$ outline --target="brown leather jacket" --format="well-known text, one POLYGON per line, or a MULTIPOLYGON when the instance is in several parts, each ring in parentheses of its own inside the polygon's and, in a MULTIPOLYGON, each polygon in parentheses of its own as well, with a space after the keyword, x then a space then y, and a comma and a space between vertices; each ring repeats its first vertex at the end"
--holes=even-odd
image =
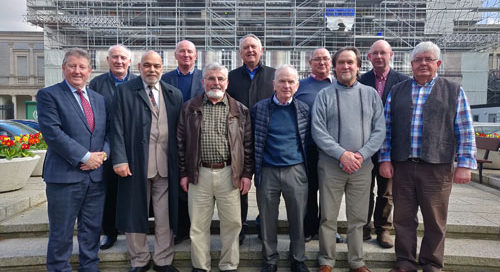
MULTIPOLYGON (((250 114, 249 110, 242 104, 231 97, 226 93, 228 99, 229 111, 227 118, 227 127, 228 131, 229 147, 231 155, 232 179, 234 188, 239 188, 240 184, 240 178, 245 177, 251 179, 254 171, 253 148, 253 144, 250 114)), ((179 158, 179 165, 180 177, 188 177, 189 182, 195 184, 198 182, 199 168, 201 165, 201 133, 202 111, 203 107, 202 103, 203 93, 184 103, 180 116, 177 128, 177 139, 179 158)))

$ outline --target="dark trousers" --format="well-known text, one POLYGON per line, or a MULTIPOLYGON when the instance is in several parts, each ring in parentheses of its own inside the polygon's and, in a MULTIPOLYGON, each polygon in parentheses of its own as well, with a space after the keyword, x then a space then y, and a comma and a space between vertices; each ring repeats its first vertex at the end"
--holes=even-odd
POLYGON ((318 156, 318 152, 315 146, 310 153, 308 163, 308 191, 307 208, 305 217, 304 222, 304 232, 305 236, 313 236, 318 234, 320 222, 320 211, 318 203, 318 177, 317 172, 318 156))
POLYGON ((241 214, 242 230, 242 232, 245 233, 245 235, 248 228, 247 220, 248 208, 248 194, 242 195, 241 196, 241 192, 240 193, 241 214))
POLYGON ((106 187, 106 192, 104 208, 102 223, 102 230, 105 235, 112 236, 117 236, 118 232, 115 225, 116 217, 117 188, 118 176, 114 173, 112 165, 109 160, 105 163, 104 167, 106 187))
POLYGON ((408 270, 416 270, 420 267, 425 271, 441 271, 443 265, 445 236, 449 197, 451 192, 453 175, 453 164, 430 164, 423 162, 405 162, 394 162, 393 192, 394 196, 394 225, 396 233, 395 248, 397 260, 397 267, 408 270), (416 261, 418 219, 417 214, 419 207, 423 217, 424 229, 424 235, 422 240, 418 262, 416 261))
POLYGON ((73 271, 69 261, 72 254, 73 244, 73 237, 75 221, 77 221, 77 234, 79 249, 79 271, 88 271, 90 272, 99 271, 98 266, 99 260, 98 255, 99 245, 99 241, 105 194, 105 182, 91 182, 90 179, 76 183, 46 183, 46 192, 48 207, 49 229, 49 239, 47 249, 47 271, 69 272, 73 271))
POLYGON ((373 214, 374 227, 376 230, 377 234, 384 230, 390 231, 392 224, 392 218, 391 214, 393 206, 392 185, 392 179, 388 179, 381 176, 379 174, 378 152, 372 157, 372 161, 374 165, 372 172, 371 186, 370 193, 368 215, 366 227, 370 227, 370 222, 373 214), (376 203, 375 198, 374 190, 375 182, 377 183, 376 203))

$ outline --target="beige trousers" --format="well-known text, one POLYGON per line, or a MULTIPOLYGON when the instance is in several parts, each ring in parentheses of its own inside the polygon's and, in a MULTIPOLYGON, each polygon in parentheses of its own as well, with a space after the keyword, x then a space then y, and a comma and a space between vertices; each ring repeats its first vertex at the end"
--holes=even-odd
MULTIPOLYGON (((155 217, 155 228, 154 251, 152 258, 155 264, 161 266, 172 264, 174 254, 173 233, 170 227, 169 216, 168 189, 168 178, 163 178, 158 175, 156 177, 147 180, 147 200, 151 199, 155 217)), ((126 239, 128 251, 131 258, 131 266, 135 267, 139 267, 147 265, 151 258, 150 250, 147 244, 147 238, 145 233, 126 233, 126 239)), ((149 204, 148 206, 148 215, 149 213, 149 204)))
POLYGON ((220 237, 222 246, 219 267, 220 270, 230 270, 237 269, 239 262, 239 235, 242 225, 241 220, 240 197, 239 188, 234 188, 232 182, 231 177, 232 171, 230 165, 220 169, 213 169, 200 167, 199 174, 199 179, 197 185, 189 184, 188 197, 188 205, 191 224, 190 232, 191 246, 191 258, 193 268, 196 268, 210 271, 211 267, 210 242, 210 227, 214 209, 214 204, 217 204, 218 214, 220 221, 220 237))

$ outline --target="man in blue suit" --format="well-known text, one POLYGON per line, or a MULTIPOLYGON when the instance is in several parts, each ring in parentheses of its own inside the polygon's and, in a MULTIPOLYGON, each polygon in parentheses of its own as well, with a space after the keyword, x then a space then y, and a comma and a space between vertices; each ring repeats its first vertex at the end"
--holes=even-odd
POLYGON ((47 251, 47 271, 72 271, 69 259, 72 253, 73 243, 73 231, 76 219, 78 223, 79 271, 98 271, 98 259, 99 239, 105 195, 105 184, 103 180, 103 169, 102 165, 110 151, 106 136, 106 110, 104 97, 85 86, 91 72, 91 68, 88 53, 82 49, 74 48, 68 50, 64 57, 62 67, 64 81, 40 90, 37 95, 37 107, 40 129, 48 145, 44 166, 43 178, 46 183, 46 193, 48 205, 49 229, 49 239, 47 251))
MULTIPOLYGON (((177 68, 164 74, 161 79, 165 82, 181 90, 183 97, 183 101, 185 102, 198 95, 204 92, 202 81, 202 71, 195 67, 195 62, 197 58, 196 46, 190 40, 182 40, 176 44, 175 57, 178 64, 177 68)), ((187 200, 187 194, 181 190, 179 191, 178 222, 178 232, 176 233, 174 243, 177 244, 189 238, 190 223, 187 200)))
POLYGON ((183 96, 183 100, 186 101, 204 92, 202 84, 202 71, 195 67, 195 62, 197 58, 196 46, 190 40, 183 40, 177 43, 174 55, 177 61, 178 65, 176 69, 163 74, 161 80, 181 90, 183 96))

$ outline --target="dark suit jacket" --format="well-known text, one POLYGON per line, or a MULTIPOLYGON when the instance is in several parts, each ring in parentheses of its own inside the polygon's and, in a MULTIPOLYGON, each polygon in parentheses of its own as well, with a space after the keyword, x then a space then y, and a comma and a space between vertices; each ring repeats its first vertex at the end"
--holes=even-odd
MULTIPOLYGON (((100 75, 92 79, 89 84, 89 87, 94 90, 100 94, 104 96, 106 103, 106 108, 108 112, 108 119, 110 122, 112 108, 113 98, 118 88, 115 84, 114 80, 109 72, 100 75)), ((128 80, 131 80, 137 77, 137 76, 133 74, 129 71, 128 80)), ((108 126, 110 125, 108 121, 108 126)))
MULTIPOLYGON (((396 71, 391 68, 388 74, 387 79, 384 90, 382 96, 382 101, 384 105, 387 99, 389 93, 392 87, 398 83, 403 81, 409 79, 409 77, 403 74, 396 71)), ((359 82, 365 85, 371 86, 372 87, 376 89, 376 85, 375 76, 373 69, 372 69, 361 76, 359 82)))
MULTIPOLYGON (((189 98, 190 99, 204 92, 204 89, 202 85, 202 71, 196 68, 195 67, 193 74, 192 82, 190 91, 189 98)), ((178 88, 178 74, 176 69, 175 69, 164 74, 161 79, 162 80, 167 83, 173 86, 178 88)))
MULTIPOLYGON (((149 99, 145 91, 141 77, 136 78, 118 86, 118 91, 115 95, 113 105, 113 113, 110 134, 112 150, 111 158, 113 165, 127 162, 133 175, 125 178, 119 178, 117 200, 117 228, 124 232, 147 233, 148 229, 148 220, 146 192, 147 169, 149 144, 152 118, 149 99)), ((176 232, 177 228, 177 217, 179 182, 178 155, 177 149, 176 130, 178 119, 183 102, 182 95, 178 89, 160 80, 163 96, 167 111, 168 125, 168 163, 168 167, 169 215, 171 228, 176 232)))
POLYGON ((87 90, 95 121, 95 127, 93 133, 91 133, 84 114, 77 101, 65 81, 45 88, 38 91, 37 96, 37 104, 38 120, 41 130, 48 145, 44 166, 43 177, 44 181, 48 183, 76 183, 90 178, 93 182, 99 182, 103 180, 103 166, 93 171, 84 171, 80 170, 80 161, 84 156, 88 152, 104 151, 109 154, 110 150, 109 145, 106 139, 106 109, 104 97, 89 88, 87 90))
POLYGON ((253 81, 250 77, 244 65, 229 72, 228 78, 229 82, 226 92, 232 97, 250 109, 260 100, 271 97, 274 92, 273 81, 275 72, 274 68, 263 65, 261 62, 253 81))

